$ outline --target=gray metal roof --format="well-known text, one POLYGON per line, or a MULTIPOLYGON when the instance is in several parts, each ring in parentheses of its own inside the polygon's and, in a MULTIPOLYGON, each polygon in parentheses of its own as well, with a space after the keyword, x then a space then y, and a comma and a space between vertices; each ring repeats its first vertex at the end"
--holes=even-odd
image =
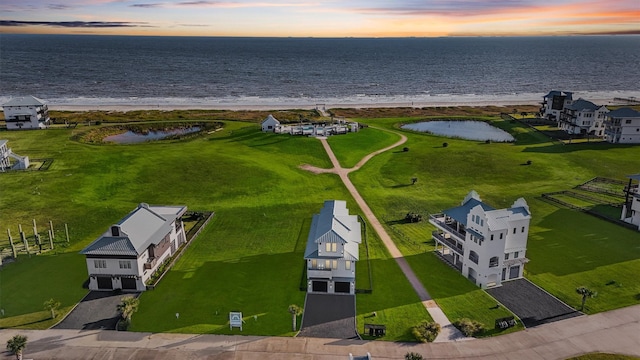
POLYGON ((640 111, 637 111, 631 108, 628 108, 624 107, 626 108, 621 108, 611 111, 607 114, 608 117, 613 118, 636 118, 640 117, 640 111))
POLYGON ((448 209, 443 211, 444 214, 452 218, 458 222, 467 226, 467 216, 472 209, 477 206, 481 206, 484 211, 494 210, 494 208, 489 205, 484 203, 480 200, 475 198, 470 198, 460 206, 448 209))
POLYGON ((349 215, 345 200, 331 200, 325 202, 319 214, 313 216, 304 257, 307 258, 322 258, 318 256, 318 244, 327 242, 332 243, 339 243, 343 244, 345 252, 343 256, 345 259, 358 260, 359 256, 358 245, 361 241, 361 227, 356 215, 349 215))
POLYGON ((554 90, 553 90, 543 97, 546 98, 558 96, 563 96, 563 94, 566 98, 567 99, 572 100, 572 92, 566 92, 554 90))
POLYGON ((6 103, 1 106, 7 106, 38 106, 47 105, 44 101, 33 96, 24 96, 26 97, 21 97, 13 98, 6 103))
POLYGON ((81 254, 90 255, 133 255, 138 256, 144 252, 151 244, 156 244, 171 232, 172 225, 175 220, 186 212, 186 206, 152 206, 142 203, 115 225, 119 230, 118 236, 113 236, 111 228, 81 251, 81 254))
POLYGON ((600 108, 601 107, 597 105, 592 102, 580 98, 566 108, 570 110, 581 111, 586 111, 584 110, 594 111, 600 108))

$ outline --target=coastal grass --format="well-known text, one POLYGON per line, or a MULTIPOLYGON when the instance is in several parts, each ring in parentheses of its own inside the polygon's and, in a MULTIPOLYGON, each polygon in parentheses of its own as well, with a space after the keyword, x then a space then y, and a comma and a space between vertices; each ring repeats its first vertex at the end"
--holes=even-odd
POLYGON ((363 128, 358 132, 357 136, 330 136, 327 140, 340 163, 343 168, 350 168, 354 166, 363 158, 368 154, 390 145, 399 140, 398 135, 388 132, 367 128, 363 128))
MULTIPOLYGON (((66 222, 70 232, 70 242, 38 255, 20 252, 16 262, 5 265, 0 272, 0 300, 5 312, 0 327, 44 328, 53 324, 43 317, 43 302, 52 297, 62 302, 66 312, 88 292, 84 285, 87 279, 85 258, 77 252, 142 202, 153 204, 184 205, 195 211, 215 211, 215 217, 155 288, 142 294, 139 311, 133 316, 131 330, 138 331, 230 334, 239 332, 228 328, 228 311, 242 311, 245 317, 244 334, 291 336, 291 315, 286 311, 290 304, 304 305, 304 292, 298 289, 303 273, 303 254, 311 218, 327 199, 345 199, 352 213, 360 212, 336 174, 312 174, 297 167, 303 164, 329 168, 331 164, 319 141, 312 138, 265 134, 253 123, 225 121, 223 130, 181 141, 171 140, 129 145, 99 145, 82 143, 72 140, 95 126, 3 133, 15 151, 29 156, 56 159, 48 171, 9 172, 0 176, 0 223, 11 229, 15 240, 18 223, 26 227, 34 217, 41 226, 51 220, 58 230, 66 222)), ((377 236, 369 236, 374 293, 357 295, 359 315, 376 310, 389 326, 388 339, 413 340, 408 329, 417 321, 428 319, 428 314, 393 260, 384 252, 377 236)), ((369 275, 366 266, 358 266, 357 281, 368 286, 369 275)), ((2 238, 0 245, 7 249, 9 242, 2 238)))
MULTIPOLYGON (((637 146, 621 146, 605 144, 586 144, 564 145, 550 142, 546 136, 518 122, 510 122, 496 119, 497 126, 510 129, 517 141, 513 144, 490 143, 453 139, 407 131, 409 152, 389 152, 376 156, 360 170, 350 175, 353 182, 394 239, 397 245, 415 269, 425 262, 420 256, 432 256, 431 231, 436 229, 426 221, 418 223, 404 223, 404 215, 411 211, 425 215, 456 206, 471 189, 476 190, 486 202, 497 208, 508 207, 519 197, 525 197, 531 209, 532 217, 527 256, 531 261, 525 268, 527 277, 573 307, 579 307, 580 298, 575 292, 576 286, 590 286, 599 292, 598 298, 588 300, 586 312, 591 313, 609 310, 640 303, 640 285, 631 278, 640 271, 640 234, 584 213, 557 208, 540 200, 541 193, 570 188, 596 176, 621 179, 627 174, 637 172, 635 157, 637 146), (415 185, 408 185, 406 179, 419 178, 415 185), (605 286, 613 281, 621 286, 605 286), (447 147, 442 146, 443 141, 448 143, 447 147)), ((449 317, 454 319, 469 309, 463 299, 447 304, 448 294, 439 292, 442 277, 426 276, 426 269, 417 272, 424 284, 449 317)), ((357 120, 391 129, 406 119, 400 118, 357 120)), ((472 319, 483 321, 483 308, 487 305, 474 308, 472 319)), ((443 269, 459 276, 453 269, 443 269)))

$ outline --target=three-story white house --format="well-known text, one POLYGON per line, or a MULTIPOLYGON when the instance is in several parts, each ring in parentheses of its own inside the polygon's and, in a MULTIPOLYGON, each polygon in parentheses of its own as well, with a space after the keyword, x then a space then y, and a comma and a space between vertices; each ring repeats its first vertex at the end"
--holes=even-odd
POLYGON ((528 261, 526 254, 529 225, 531 217, 527 203, 523 198, 517 199, 509 209, 495 209, 483 202, 475 191, 471 191, 464 199, 461 206, 448 209, 439 214, 430 215, 430 223, 436 226, 437 230, 433 232, 432 236, 436 244, 436 250, 438 254, 478 286, 485 288, 500 286, 502 282, 523 277, 524 264, 528 261))
POLYGON ((167 258, 174 254, 181 245, 187 241, 181 216, 187 211, 187 206, 151 206, 142 202, 138 207, 81 251, 86 257, 86 261, 89 277, 89 290, 108 290, 120 289, 132 291, 146 291, 146 282, 163 262, 167 258))
POLYGON ((22 97, 14 98, 2 105, 6 124, 8 130, 29 129, 44 129, 48 127, 50 123, 50 121, 47 104, 42 100, 32 96, 22 97))
POLYGON ((612 143, 624 143, 629 144, 636 143, 640 143, 640 111, 629 108, 620 108, 606 113, 605 124, 605 141, 612 143))
POLYGON ((320 213, 313 216, 304 257, 307 264, 308 293, 334 293, 355 294, 355 269, 359 256, 359 245, 362 239, 360 223, 356 215, 350 215, 346 206, 346 202, 341 200, 326 200, 320 213))
POLYGON ((543 102, 541 103, 540 114, 542 118, 553 121, 560 121, 560 115, 565 107, 569 105, 573 102, 572 93, 561 91, 553 90, 546 94, 543 98, 543 102))
POLYGON ((605 116, 609 111, 606 107, 597 105, 592 102, 580 98, 569 105, 565 106, 560 114, 560 118, 558 122, 558 127, 568 133, 578 135, 594 135, 600 137, 604 137, 604 124, 605 116))

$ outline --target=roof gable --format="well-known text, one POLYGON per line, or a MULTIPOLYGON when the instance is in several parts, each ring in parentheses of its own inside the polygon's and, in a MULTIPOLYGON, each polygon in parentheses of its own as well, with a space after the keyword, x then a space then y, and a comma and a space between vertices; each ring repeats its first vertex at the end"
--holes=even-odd
POLYGON ((597 105, 592 102, 580 98, 567 107, 567 109, 571 110, 580 111, 594 111, 600 108, 601 107, 597 105))
POLYGON ((319 243, 339 243, 344 245, 345 253, 349 253, 354 258, 358 259, 358 244, 361 243, 361 234, 360 225, 356 215, 349 215, 346 206, 346 202, 339 200, 333 200, 331 201, 325 201, 324 206, 319 213, 313 216, 305 252, 305 258, 318 256, 317 252, 319 243))
POLYGON ((626 108, 621 108, 611 111, 607 114, 608 117, 613 118, 640 118, 640 111, 637 111, 631 108, 625 107, 626 108))

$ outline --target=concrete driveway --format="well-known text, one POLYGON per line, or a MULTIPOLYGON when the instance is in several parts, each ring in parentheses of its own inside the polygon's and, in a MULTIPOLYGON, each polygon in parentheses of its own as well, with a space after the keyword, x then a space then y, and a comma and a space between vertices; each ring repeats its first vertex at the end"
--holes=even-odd
POLYGON ((52 328, 59 329, 94 330, 102 329, 109 330, 115 330, 117 322, 120 316, 117 310, 117 305, 121 302, 121 298, 125 296, 133 296, 137 297, 140 293, 125 293, 113 291, 108 292, 96 291, 91 291, 62 321, 52 328))
POLYGON ((298 335, 300 337, 332 338, 341 339, 358 339, 355 324, 355 317, 356 313, 355 304, 355 296, 346 294, 337 295, 335 294, 318 294, 308 293, 306 297, 303 317, 301 329, 298 335))

